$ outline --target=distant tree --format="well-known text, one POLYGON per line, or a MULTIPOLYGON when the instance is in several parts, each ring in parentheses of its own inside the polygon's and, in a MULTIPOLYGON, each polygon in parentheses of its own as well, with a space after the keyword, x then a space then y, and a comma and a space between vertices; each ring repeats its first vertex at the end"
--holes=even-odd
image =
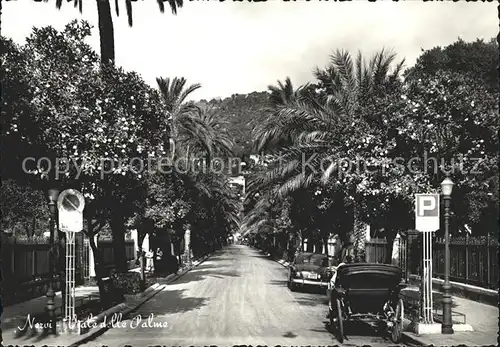
POLYGON ((488 90, 497 91, 499 87, 498 80, 498 68, 499 64, 498 43, 494 37, 488 42, 479 39, 473 42, 466 42, 459 38, 456 42, 444 47, 437 47, 427 50, 422 50, 423 52, 419 57, 415 65, 406 71, 405 75, 410 78, 414 78, 418 79, 421 73, 433 74, 439 71, 446 71, 472 74, 473 78, 484 81, 488 90))

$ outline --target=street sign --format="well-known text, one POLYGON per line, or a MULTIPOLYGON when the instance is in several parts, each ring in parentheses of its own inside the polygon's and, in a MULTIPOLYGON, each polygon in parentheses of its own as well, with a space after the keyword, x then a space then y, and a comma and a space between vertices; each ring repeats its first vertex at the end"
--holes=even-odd
POLYGON ((439 194, 415 194, 415 222, 416 224, 415 229, 422 232, 429 232, 438 230, 440 226, 440 221, 439 206, 440 198, 439 194))
POLYGON ((61 192, 59 196, 57 202, 59 213, 59 229, 64 232, 81 232, 83 229, 83 211, 85 204, 85 200, 83 196, 79 191, 72 189, 68 189, 61 192))

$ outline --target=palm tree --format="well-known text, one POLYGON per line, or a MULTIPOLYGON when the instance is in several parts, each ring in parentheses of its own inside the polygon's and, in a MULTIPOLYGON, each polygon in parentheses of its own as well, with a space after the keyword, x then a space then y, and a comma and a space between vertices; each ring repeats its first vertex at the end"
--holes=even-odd
POLYGON ((284 82, 284 83, 278 80, 276 85, 268 85, 269 97, 269 102, 272 107, 266 110, 254 129, 254 137, 259 138, 261 141, 255 141, 254 146, 258 153, 270 148, 281 146, 285 144, 289 144, 289 139, 285 139, 272 135, 278 130, 274 122, 279 119, 279 110, 287 106, 291 106, 296 102, 310 101, 312 96, 315 95, 312 92, 313 86, 307 84, 296 89, 294 87, 289 77, 287 77, 284 82), (279 139, 278 142, 274 140, 279 139))
MULTIPOLYGON (((106 65, 109 64, 114 64, 115 59, 114 38, 114 32, 111 8, 109 0, 96 0, 98 16, 98 20, 100 39, 101 62, 106 65)), ((133 19, 132 2, 136 2, 133 0, 125 0, 126 11, 129 25, 131 28, 133 25, 133 19)), ((168 3, 174 15, 177 15, 177 10, 183 6, 183 0, 168 0, 168 3)), ((73 0, 74 6, 79 8, 80 13, 82 13, 83 7, 83 0, 73 0)), ((165 0, 156 0, 161 13, 164 13, 165 9, 165 0)), ((115 7, 116 15, 119 16, 119 1, 115 0, 115 7)), ((56 8, 60 9, 64 0, 56 0, 56 8)), ((48 0, 44 0, 44 2, 48 2, 48 0)))
POLYGON ((298 98, 299 91, 294 89, 293 85, 290 78, 288 76, 283 84, 280 80, 277 81, 278 85, 277 86, 269 85, 268 89, 270 93, 270 97, 269 98, 272 105, 275 106, 282 105, 290 103, 298 98))
POLYGON ((181 115, 177 121, 177 138, 176 140, 180 147, 185 149, 186 157, 190 162, 191 156, 198 158, 203 155, 207 164, 210 164, 215 154, 220 154, 225 156, 232 155, 232 150, 234 145, 230 136, 227 130, 227 121, 221 117, 219 110, 215 107, 207 105, 198 107, 192 111, 181 115))
MULTIPOLYGON (((191 158, 205 158, 209 163, 214 154, 228 155, 232 153, 233 144, 226 130, 226 123, 216 108, 199 106, 192 102, 187 101, 188 96, 201 87, 199 84, 187 85, 186 78, 157 78, 157 84, 168 114, 166 121, 169 123, 171 131, 170 138, 175 146, 172 150, 172 160, 181 155, 185 157, 188 171, 182 172, 175 172, 171 175, 173 182, 173 190, 178 190, 174 176, 181 177, 189 191, 190 199, 194 207, 191 208, 191 215, 194 220, 201 219, 193 224, 195 237, 200 237, 208 232, 207 237, 214 239, 222 238, 228 230, 232 230, 239 224, 237 215, 238 211, 236 200, 231 191, 228 184, 227 176, 204 171, 198 172, 189 170, 194 164, 191 158), (205 225, 207 230, 201 230, 195 225, 205 225), (205 211, 201 215, 198 211, 205 211)), ((179 229, 178 234, 183 233, 179 229)))
MULTIPOLYGON (((399 83, 399 77, 402 71, 404 60, 390 70, 396 55, 382 50, 366 62, 360 52, 354 61, 347 51, 336 51, 331 57, 330 64, 324 69, 316 68, 314 73, 319 83, 316 97, 301 98, 285 103, 276 103, 274 115, 267 123, 255 129, 256 141, 260 150, 264 149, 280 151, 279 162, 252 184, 262 191, 267 190, 281 199, 298 189, 310 186, 319 180, 324 184, 329 183, 333 174, 340 172, 335 159, 349 156, 350 151, 347 145, 352 137, 361 138, 373 127, 383 128, 383 119, 368 119, 361 116, 361 109, 372 102, 373 97, 393 88, 399 83), (305 168, 303 157, 311 159, 305 168), (323 165, 326 161, 331 163, 325 171, 323 165)), ((343 186, 348 193, 347 198, 352 205, 356 190, 357 182, 346 177, 343 181, 338 180, 332 184, 343 186)), ((361 241, 365 238, 360 233, 362 229, 360 225, 354 207, 354 230, 357 234, 357 239, 361 241)), ((285 83, 278 88, 286 92, 279 95, 290 95, 290 84, 285 83)))
MULTIPOLYGON (((194 84, 186 87, 187 80, 183 77, 165 78, 160 77, 156 79, 161 96, 165 104, 168 115, 166 120, 170 125, 170 137, 173 141, 177 141, 178 130, 177 132, 179 118, 183 117, 183 116, 196 111, 196 107, 194 103, 186 102, 187 97, 202 86, 199 84, 194 84)), ((172 153, 172 159, 174 159, 175 153, 172 153)))
POLYGON ((183 151, 188 160, 193 156, 204 155, 208 164, 214 154, 232 155, 233 143, 227 131, 227 124, 226 120, 221 118, 218 108, 210 106, 198 106, 191 102, 186 102, 187 97, 193 92, 200 88, 201 84, 194 84, 186 87, 187 80, 183 77, 179 78, 176 77, 172 79, 168 78, 157 78, 157 83, 163 100, 169 113, 168 120, 171 126, 171 137, 175 143, 175 147, 176 152, 183 151))

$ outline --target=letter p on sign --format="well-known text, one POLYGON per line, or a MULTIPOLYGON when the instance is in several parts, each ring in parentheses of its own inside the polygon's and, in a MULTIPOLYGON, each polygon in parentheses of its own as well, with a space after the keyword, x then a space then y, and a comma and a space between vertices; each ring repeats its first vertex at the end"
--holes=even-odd
POLYGON ((416 200, 415 201, 416 225, 415 229, 421 231, 434 231, 438 230, 440 226, 439 219, 439 194, 416 194, 415 196, 416 200))

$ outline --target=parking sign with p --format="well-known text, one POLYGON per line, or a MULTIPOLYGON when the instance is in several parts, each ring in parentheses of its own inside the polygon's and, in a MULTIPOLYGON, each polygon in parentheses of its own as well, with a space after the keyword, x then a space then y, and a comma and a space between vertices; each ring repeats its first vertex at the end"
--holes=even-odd
POLYGON ((422 232, 429 231, 434 231, 438 230, 440 226, 439 217, 439 194, 415 194, 415 217, 416 225, 415 229, 422 232))

